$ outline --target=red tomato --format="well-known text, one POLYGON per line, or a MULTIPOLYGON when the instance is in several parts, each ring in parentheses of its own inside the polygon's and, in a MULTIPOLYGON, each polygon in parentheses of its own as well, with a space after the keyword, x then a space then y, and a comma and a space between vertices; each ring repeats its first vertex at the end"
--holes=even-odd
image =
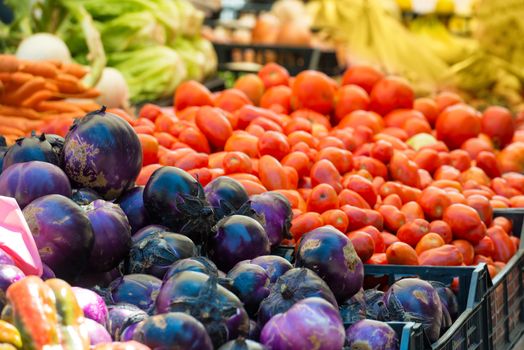
POLYGON ((364 126, 368 127, 372 130, 373 134, 379 133, 385 127, 384 122, 380 115, 374 112, 370 111, 356 110, 343 117, 336 128, 355 128, 358 126, 364 126))
POLYGON ((294 109, 307 108, 322 114, 328 114, 332 111, 335 92, 335 84, 333 80, 323 73, 317 71, 307 70, 298 74, 292 86, 291 104, 294 109))
POLYGON ((396 232, 400 227, 406 223, 405 215, 400 210, 393 206, 389 205, 380 205, 377 210, 383 216, 384 220, 384 224, 386 228, 392 232, 396 232))
POLYGON ((417 244, 415 249, 417 254, 419 255, 423 252, 431 249, 440 247, 446 244, 443 239, 440 235, 436 233, 430 232, 422 237, 420 241, 417 244))
POLYGON ((434 127, 436 120, 438 116, 438 108, 436 103, 433 99, 424 97, 422 98, 417 98, 414 102, 414 109, 421 112, 425 117, 428 122, 434 127))
POLYGON ((293 219, 291 226, 290 231, 294 239, 297 241, 302 237, 302 235, 316 228, 320 227, 324 225, 322 218, 320 214, 315 212, 307 212, 293 219))
POLYGON ((481 131, 490 137, 496 148, 502 148, 511 142, 515 129, 515 123, 511 112, 506 108, 498 106, 490 106, 483 112, 481 123, 481 131))
POLYGON ((452 232, 451 228, 445 221, 441 220, 435 220, 430 223, 430 232, 436 233, 440 235, 443 239, 446 244, 451 243, 452 239, 452 232))
POLYGON ((460 104, 446 108, 439 116, 436 123, 436 134, 438 139, 444 141, 449 148, 453 149, 460 148, 465 141, 478 135, 481 130, 481 119, 476 110, 469 106, 460 104))
POLYGON ((241 152, 226 152, 222 160, 222 164, 225 174, 238 173, 252 173, 252 164, 251 160, 245 153, 241 152))
POLYGON ((137 134, 138 137, 141 144, 142 150, 142 162, 143 166, 159 162, 158 161, 158 157, 157 152, 158 154, 159 145, 158 141, 154 136, 145 134, 137 134))
POLYGON ((276 86, 283 85, 289 85, 289 81, 290 77, 289 73, 287 69, 275 63, 267 63, 259 70, 258 75, 261 78, 266 89, 276 86))
POLYGON ((372 90, 374 85, 384 77, 384 74, 378 70, 370 66, 360 65, 352 66, 346 70, 342 78, 342 85, 346 85, 353 84, 359 86, 365 90, 369 94, 372 90))
POLYGON ((373 186, 372 182, 365 178, 359 175, 351 175, 344 178, 343 185, 344 187, 357 193, 363 198, 364 198, 371 208, 373 208, 377 201, 377 194, 373 186))
POLYGON ((490 257, 495 253, 495 248, 494 244, 492 240, 489 236, 485 236, 474 246, 474 250, 475 254, 490 257))
POLYGON ((297 172, 299 178, 302 178, 310 174, 310 162, 309 158, 305 153, 296 151, 290 153, 283 158, 281 162, 282 165, 287 166, 293 167, 297 172))
POLYGON ((135 182, 136 186, 145 186, 153 172, 162 167, 162 165, 160 164, 151 164, 142 168, 135 182))
POLYGON ((387 260, 389 264, 402 265, 419 265, 419 263, 416 251, 410 246, 408 244, 401 242, 395 242, 388 247, 386 251, 387 260))
POLYGON ((482 221, 489 227, 491 224, 493 217, 493 209, 489 201, 486 197, 479 195, 471 195, 466 199, 467 205, 475 209, 479 215, 482 221))
POLYGON ((291 97, 292 91, 290 87, 282 85, 278 85, 270 88, 265 91, 261 98, 260 103, 260 107, 280 113, 288 114, 291 110, 291 97))
POLYGON ((262 79, 258 76, 254 74, 245 74, 237 79, 234 84, 234 88, 239 90, 245 93, 248 98, 256 105, 258 105, 263 94, 265 90, 265 85, 262 79))
POLYGON ((408 244, 413 247, 417 247, 416 246, 423 236, 430 232, 430 224, 426 220, 422 219, 415 219, 414 221, 406 223, 399 228, 397 232, 397 236, 399 240, 408 244))
POLYGON ((492 256, 495 261, 500 261, 506 263, 515 255, 516 251, 515 245, 512 241, 507 233, 499 226, 492 226, 487 231, 487 236, 491 238, 495 248, 494 253, 492 256))
POLYGON ((444 212, 451 204, 451 202, 447 195, 445 191, 441 189, 436 187, 430 186, 423 190, 420 198, 418 202, 422 208, 426 216, 431 220, 439 219, 443 217, 444 212))
POLYGON ((283 159, 290 151, 290 146, 286 137, 284 134, 274 131, 266 131, 258 141, 258 149, 260 156, 266 155, 270 155, 274 157, 279 160, 283 159))
POLYGON ((493 178, 501 176, 501 172, 498 164, 497 159, 494 153, 490 151, 482 151, 477 154, 476 162, 477 166, 485 172, 485 174, 491 178, 493 178))
POLYGON ((224 112, 219 109, 208 106, 205 106, 200 108, 196 115, 195 121, 197 126, 203 134, 204 134, 211 145, 216 148, 222 149, 230 136, 232 135, 233 131, 232 127, 224 112))
POLYGON ((213 105, 213 100, 211 92, 202 84, 196 81, 188 81, 180 84, 176 90, 174 97, 174 104, 175 110, 179 111, 191 106, 198 106, 213 105))
POLYGON ((202 186, 206 186, 208 183, 212 181, 213 177, 212 173, 209 168, 202 167, 204 168, 193 169, 188 171, 188 173, 192 175, 202 186))
POLYGON ((359 110, 367 110, 369 106, 370 100, 368 93, 362 88, 357 85, 345 85, 339 88, 335 96, 335 117, 337 121, 342 120, 345 116, 354 111, 359 110))
POLYGON ((334 227, 343 233, 347 232, 348 223, 348 219, 346 215, 342 210, 338 209, 329 209, 331 210, 324 211, 321 215, 322 220, 325 225, 330 225, 334 227))
POLYGON ((404 80, 397 77, 390 76, 382 79, 375 84, 370 95, 371 100, 370 107, 372 110, 383 116, 395 109, 409 108, 413 108, 414 93, 410 85, 404 80))
POLYGON ((459 266, 463 264, 463 257, 459 249, 455 245, 447 244, 442 246, 424 251, 420 254, 419 259, 420 265, 439 266, 459 266))
POLYGON ((411 201, 406 203, 401 207, 401 212, 403 212, 406 218, 406 222, 411 222, 417 219, 424 219, 424 213, 421 206, 415 201, 411 201))
POLYGON ((226 89, 221 92, 215 97, 214 102, 214 106, 222 109, 228 112, 232 113, 247 105, 252 105, 252 102, 243 91, 236 89, 226 89))
POLYGON ((464 264, 469 265, 473 264, 474 257, 475 255, 475 251, 473 245, 469 242, 465 240, 453 240, 451 244, 458 248, 458 249, 461 253, 463 257, 463 262, 464 264))
POLYGON ((390 170, 390 174, 393 179, 401 182, 406 185, 417 188, 420 187, 420 180, 418 172, 418 167, 416 163, 408 159, 408 157, 404 154, 399 151, 395 150, 391 159, 389 166, 390 170))
POLYGON ((454 239, 464 239, 474 244, 478 243, 486 234, 486 227, 480 218, 477 212, 472 208, 463 204, 451 204, 445 211, 442 219, 449 224, 452 230, 454 239))
POLYGON ((257 147, 258 143, 258 138, 250 134, 243 132, 237 132, 235 131, 232 135, 227 141, 223 149, 228 152, 237 151, 242 152, 246 154, 251 158, 258 157, 258 151, 257 147))
POLYGON ((400 241, 397 237, 397 236, 388 232, 381 232, 380 235, 384 243, 385 249, 391 245, 396 242, 400 242, 400 241))
POLYGON ((197 152, 210 153, 210 147, 205 135, 196 127, 190 127, 192 128, 187 128, 182 131, 178 136, 179 141, 184 143, 188 145, 197 152))
POLYGON ((240 179, 239 178, 238 182, 242 184, 249 196, 257 194, 261 194, 267 192, 267 189, 261 184, 250 180, 240 179))
POLYGON ((351 241, 354 247, 357 254, 362 261, 367 261, 374 253, 375 248, 374 245, 374 241, 371 235, 366 232, 362 231, 354 231, 347 234, 347 236, 351 241))
POLYGON ((455 93, 446 91, 442 91, 444 92, 440 92, 435 98, 435 101, 437 105, 438 114, 442 113, 444 110, 450 106, 463 103, 463 99, 460 96, 455 93))
POLYGON ((331 185, 327 184, 319 184, 313 188, 307 200, 307 210, 322 213, 328 210, 333 209, 338 209, 339 205, 339 200, 336 192, 331 185))
POLYGON ((368 203, 361 195, 354 191, 348 189, 344 189, 338 194, 339 202, 340 206, 345 205, 349 205, 357 207, 364 209, 371 209, 370 205, 368 203))
POLYGON ((265 155, 260 158, 259 162, 259 166, 258 170, 260 179, 263 185, 269 190, 284 189, 288 189, 290 188, 288 179, 285 171, 281 164, 273 156, 265 155))
POLYGON ((380 161, 385 164, 388 164, 393 154, 393 147, 390 142, 383 140, 378 140, 373 144, 371 149, 370 152, 370 156, 380 161))
POLYGON ((330 185, 334 188, 337 193, 342 190, 341 178, 340 174, 334 165, 330 161, 325 159, 321 159, 314 164, 311 169, 310 175, 313 185, 315 186, 321 183, 326 183, 330 185))

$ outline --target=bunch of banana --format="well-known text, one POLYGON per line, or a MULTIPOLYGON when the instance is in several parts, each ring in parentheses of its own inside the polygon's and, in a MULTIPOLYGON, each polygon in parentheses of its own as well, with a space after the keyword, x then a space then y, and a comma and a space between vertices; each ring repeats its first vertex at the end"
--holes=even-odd
POLYGON ((520 0, 478 0, 474 10, 474 34, 483 49, 492 54, 502 58, 518 66, 524 66, 524 34, 524 23, 522 19, 524 16, 524 1, 520 0))
POLYGON ((350 63, 365 61, 378 65, 388 73, 402 75, 412 81, 421 92, 429 89, 442 78, 448 68, 445 62, 438 57, 430 50, 423 50, 424 42, 406 29, 399 20, 382 6, 380 0, 318 0, 310 2, 310 8, 315 26, 329 30, 334 40, 341 44, 345 47, 350 63))
POLYGON ((432 15, 417 17, 409 23, 409 29, 424 41, 425 46, 433 51, 436 55, 449 64, 453 64, 465 59, 478 49, 478 42, 475 40, 456 36, 450 33, 444 24, 432 15))

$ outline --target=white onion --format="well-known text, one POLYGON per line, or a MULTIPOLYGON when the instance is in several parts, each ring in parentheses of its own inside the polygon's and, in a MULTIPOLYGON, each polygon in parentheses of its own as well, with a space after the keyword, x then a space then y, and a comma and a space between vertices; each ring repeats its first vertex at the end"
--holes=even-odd
POLYGON ((65 63, 71 63, 71 55, 69 50, 63 40, 56 36, 48 33, 37 33, 23 40, 18 47, 16 54, 16 57, 20 59, 41 61, 44 60, 58 60, 65 63))
POLYGON ((96 102, 109 108, 126 108, 128 105, 129 89, 125 79, 121 73, 117 69, 110 67, 106 67, 103 71, 102 75, 96 87, 99 91, 100 95, 96 100, 96 102))

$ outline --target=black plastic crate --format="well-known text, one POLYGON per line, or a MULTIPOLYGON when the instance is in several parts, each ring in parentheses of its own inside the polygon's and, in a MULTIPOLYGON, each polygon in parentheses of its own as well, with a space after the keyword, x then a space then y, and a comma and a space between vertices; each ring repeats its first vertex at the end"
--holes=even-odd
POLYGON ((520 249, 517 253, 495 277, 493 281, 493 286, 488 292, 486 296, 486 304, 487 314, 491 316, 488 319, 488 336, 491 347, 489 349, 500 350, 513 349, 515 345, 524 334, 524 248, 522 240, 524 227, 523 223, 524 215, 524 208, 510 208, 506 209, 494 209, 494 216, 503 216, 509 218, 513 224, 513 229, 512 234, 517 237, 521 238, 520 249))
POLYGON ((335 50, 321 50, 316 48, 292 46, 252 44, 250 45, 213 43, 218 59, 218 71, 230 71, 239 75, 245 73, 256 73, 265 63, 274 62, 283 66, 294 76, 304 70, 310 69, 323 72, 328 75, 333 76, 340 75, 344 69, 339 64, 335 50))

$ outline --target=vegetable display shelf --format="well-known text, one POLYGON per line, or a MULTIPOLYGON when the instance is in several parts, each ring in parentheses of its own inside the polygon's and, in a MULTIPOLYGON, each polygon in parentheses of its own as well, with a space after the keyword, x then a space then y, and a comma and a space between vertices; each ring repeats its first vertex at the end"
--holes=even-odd
POLYGON ((334 76, 340 74, 344 69, 339 65, 335 50, 323 50, 315 48, 274 45, 250 44, 252 45, 213 43, 218 59, 218 71, 229 71, 239 75, 243 73, 256 73, 265 64, 271 62, 275 62, 285 67, 293 76, 306 69, 321 71, 328 75, 334 76))
MULTIPOLYGON (((487 292, 485 306, 488 316, 488 336, 490 345, 490 349, 499 350, 506 350, 514 349, 515 344, 524 336, 524 244, 521 239, 520 249, 517 253, 496 276, 493 281, 493 287, 487 292)), ((512 220, 513 224, 513 235, 522 239, 524 228, 523 222, 524 216, 524 209, 520 208, 513 209, 494 209, 494 216, 503 216, 512 220)))

